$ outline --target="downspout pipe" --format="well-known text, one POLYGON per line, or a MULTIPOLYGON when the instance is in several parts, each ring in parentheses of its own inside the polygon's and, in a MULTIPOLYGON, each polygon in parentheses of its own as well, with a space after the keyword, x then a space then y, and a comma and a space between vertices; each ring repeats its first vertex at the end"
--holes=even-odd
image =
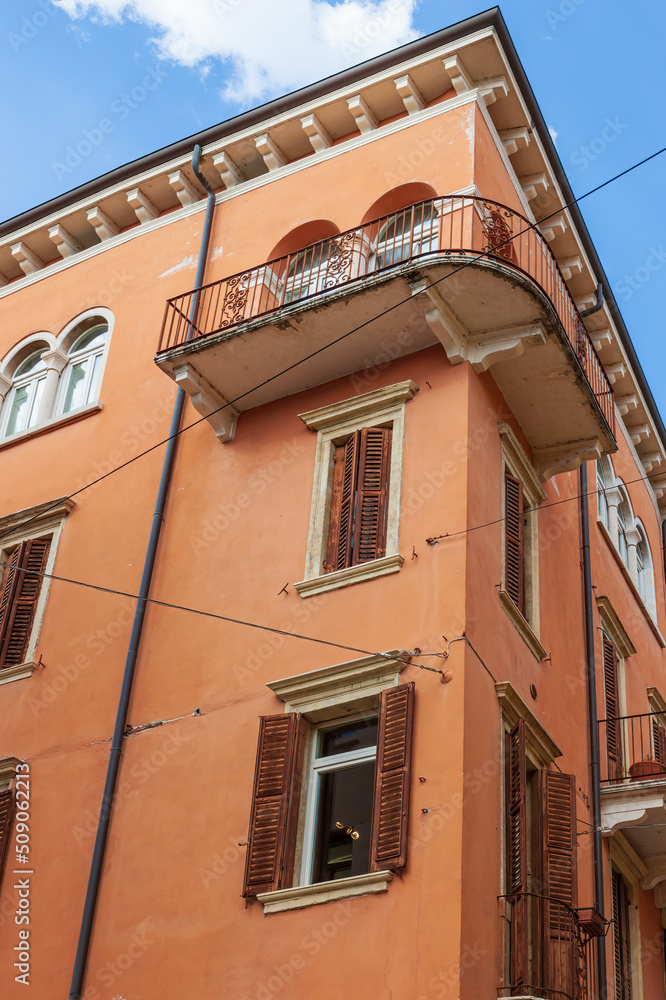
MULTIPOLYGON (((173 468, 180 426, 186 395, 183 389, 179 387, 176 395, 169 434, 145 558, 126 659, 102 801, 92 858, 69 996, 69 1000, 80 1000, 88 961, 91 938, 111 817, 134 674, 138 655, 148 599, 173 468)), ((191 163, 193 172, 207 192, 207 204, 196 276, 196 288, 202 285, 208 252, 215 201, 213 189, 199 170, 201 147, 196 144, 191 163)), ((195 295, 189 318, 190 333, 196 317, 197 299, 195 295)))
POLYGON ((602 309, 604 303, 603 284, 598 282, 596 289, 596 299, 594 305, 580 313, 580 314, 583 319, 594 314, 602 309))
MULTIPOLYGON (((595 907, 604 918, 604 885, 601 822, 600 787, 600 756, 598 718, 596 693, 595 639, 591 574, 589 516, 587 466, 584 462, 580 467, 580 497, 585 628, 588 701, 588 715, 590 735, 590 780, 592 805, 595 907)), ((599 1000, 606 1000, 607 994, 605 936, 597 939, 597 964, 599 1000)))

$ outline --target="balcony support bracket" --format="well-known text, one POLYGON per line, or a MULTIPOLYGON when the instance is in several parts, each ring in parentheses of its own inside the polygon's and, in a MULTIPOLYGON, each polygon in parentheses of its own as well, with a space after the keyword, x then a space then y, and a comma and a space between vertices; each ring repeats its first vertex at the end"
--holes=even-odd
POLYGON ((174 375, 175 381, 190 397, 192 404, 199 414, 207 419, 221 443, 229 443, 234 437, 239 411, 227 402, 199 372, 189 362, 175 368, 174 375))
POLYGON ((597 460, 603 454, 603 446, 599 439, 572 441, 563 446, 558 445, 554 447, 535 449, 533 453, 534 461, 542 482, 549 480, 553 475, 574 470, 584 462, 597 460))

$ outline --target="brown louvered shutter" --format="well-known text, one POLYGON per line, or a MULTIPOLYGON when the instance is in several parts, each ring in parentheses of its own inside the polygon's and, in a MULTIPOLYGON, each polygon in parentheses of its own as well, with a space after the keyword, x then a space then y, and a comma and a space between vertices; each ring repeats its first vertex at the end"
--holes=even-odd
POLYGON ((662 765, 666 766, 666 733, 657 718, 653 717, 652 721, 653 745, 654 759, 662 765))
POLYGON ((3 586, 2 605, 2 622, 0 630, 0 667, 7 667, 22 663, 25 657, 43 578, 40 574, 44 573, 51 539, 31 539, 19 545, 16 563, 6 571, 9 575, 6 594, 3 586))
POLYGON ((356 505, 354 517, 354 539, 352 559, 352 566, 385 556, 386 548, 386 520, 391 451, 391 441, 392 433, 390 428, 363 428, 360 437, 359 466, 356 505))
POLYGON ((544 898, 542 935, 543 953, 543 974, 542 985, 547 988, 558 989, 566 995, 574 995, 577 979, 577 944, 575 916, 572 911, 577 907, 576 789, 575 776, 554 771, 540 771, 539 775, 541 838, 541 893, 544 898))
POLYGON ((506 795, 507 817, 506 845, 507 849, 507 873, 506 886, 508 894, 527 892, 527 857, 526 844, 527 836, 526 813, 526 772, 525 721, 521 718, 506 737, 506 795))
POLYGON ((284 887, 293 875, 293 854, 302 768, 304 724, 298 714, 282 714, 261 718, 248 842, 243 895, 247 897, 284 887))
POLYGON ((523 532, 523 487, 520 480, 506 472, 505 477, 505 567, 506 589, 513 602, 524 615, 525 612, 523 532))
POLYGON ((414 698, 415 685, 413 681, 384 691, 381 695, 370 854, 370 871, 403 869, 407 862, 407 847, 414 698))
POLYGON ((0 592, 0 643, 1 645, 5 629, 4 627, 10 611, 15 590, 16 580, 16 570, 22 550, 22 546, 18 545, 7 558, 7 565, 3 572, 2 583, 2 588, 0 592))
POLYGON ((346 443, 336 448, 326 565, 325 572, 333 572, 351 565, 353 537, 353 524, 360 432, 356 431, 346 443))
POLYGON ((511 924, 510 979, 512 987, 520 987, 529 981, 529 929, 527 883, 526 758, 525 721, 521 717, 513 728, 506 734, 505 773, 506 829, 505 837, 506 849, 506 893, 511 896, 511 924))
POLYGON ((621 729, 621 724, 619 720, 619 696, 617 658, 616 650, 613 644, 604 635, 602 639, 603 651, 605 702, 606 722, 606 738, 608 762, 608 779, 620 779, 623 775, 623 763, 621 729))
POLYGON ((0 792, 0 881, 1 879, 10 839, 14 806, 14 793, 10 790, 0 792))
POLYGON ((619 872, 611 871, 614 966, 615 1000, 631 1000, 631 956, 629 922, 629 902, 626 887, 623 878, 619 872))
POLYGON ((576 793, 575 776, 555 771, 541 771, 539 775, 541 788, 542 829, 542 872, 543 894, 566 904, 573 909, 577 907, 576 846, 576 793))

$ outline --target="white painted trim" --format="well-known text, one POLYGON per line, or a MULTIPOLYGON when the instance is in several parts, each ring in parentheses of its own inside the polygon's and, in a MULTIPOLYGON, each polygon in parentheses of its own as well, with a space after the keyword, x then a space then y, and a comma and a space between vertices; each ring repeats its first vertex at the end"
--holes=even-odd
POLYGON ((329 666, 267 683, 268 687, 285 703, 285 711, 302 713, 313 723, 336 717, 343 711, 348 711, 350 705, 378 696, 382 691, 399 683, 401 673, 407 665, 406 660, 411 654, 406 650, 396 649, 359 659, 329 666))
POLYGON ((386 892, 394 876, 389 870, 305 886, 296 887, 258 894, 256 898, 264 905, 264 914, 268 914, 301 908, 362 895, 386 892))
POLYGON ((404 561, 404 557, 397 553, 368 562, 362 563, 336 572, 310 578, 293 585, 302 598, 313 596, 357 583, 366 581, 399 571, 404 561))
POLYGON ((9 683, 30 677, 37 668, 38 664, 31 661, 26 662, 9 667, 0 669, 0 686, 9 683))

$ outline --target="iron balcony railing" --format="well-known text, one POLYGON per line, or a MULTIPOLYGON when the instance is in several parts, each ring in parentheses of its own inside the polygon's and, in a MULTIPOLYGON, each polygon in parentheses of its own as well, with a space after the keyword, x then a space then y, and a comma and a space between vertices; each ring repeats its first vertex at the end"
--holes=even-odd
POLYGON ((481 198, 452 195, 421 202, 364 225, 168 300, 160 337, 158 354, 188 342, 229 330, 249 320, 274 314, 284 308, 348 285, 352 285, 406 263, 436 257, 485 257, 528 275, 546 295, 555 310, 612 434, 615 430, 613 391, 548 243, 525 217, 500 203, 481 198))
POLYGON ((604 934, 604 924, 594 910, 576 911, 562 901, 535 893, 518 893, 500 897, 501 911, 505 920, 502 960, 502 982, 497 993, 499 997, 532 997, 544 1000, 597 1000, 596 967, 593 952, 593 939, 604 934))
POLYGON ((666 783, 666 713, 651 712, 642 714, 599 720, 599 736, 601 751, 601 784, 615 784, 623 782, 663 779, 666 783))

